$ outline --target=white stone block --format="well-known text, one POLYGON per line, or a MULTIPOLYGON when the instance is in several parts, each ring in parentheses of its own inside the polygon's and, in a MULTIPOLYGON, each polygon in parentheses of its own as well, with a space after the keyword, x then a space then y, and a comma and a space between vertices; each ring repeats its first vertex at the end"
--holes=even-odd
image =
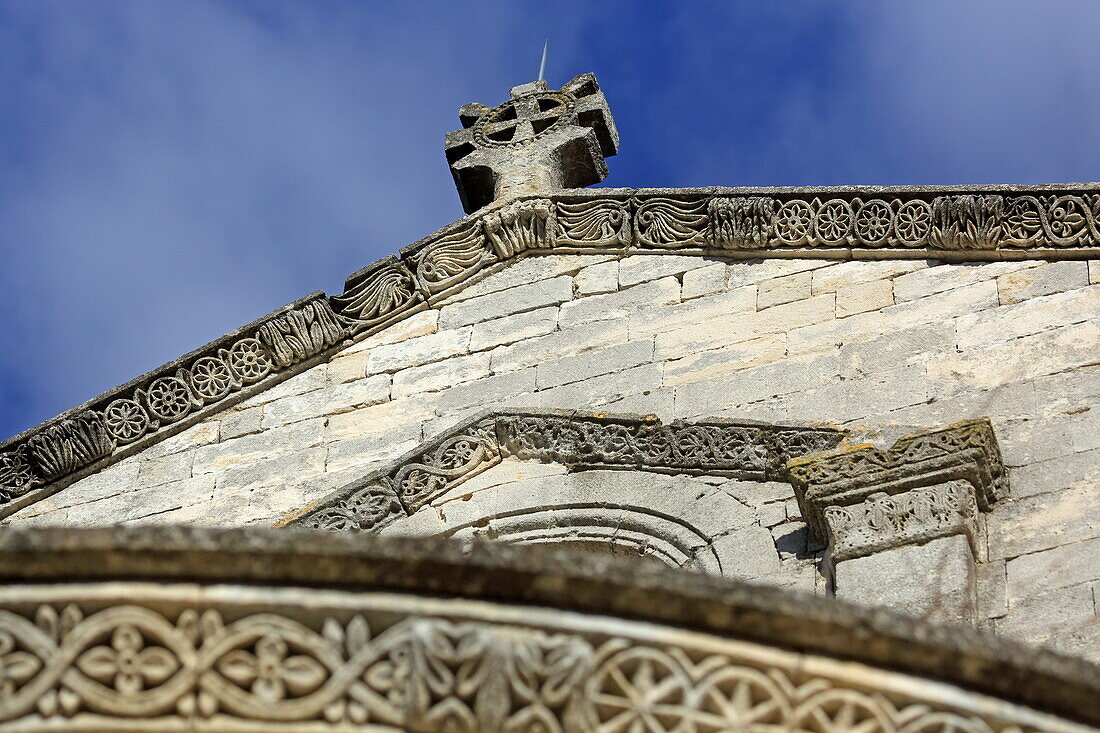
POLYGON ((390 399, 390 375, 380 374, 351 382, 335 385, 328 388, 286 398, 265 405, 262 423, 264 429, 308 419, 336 414, 371 404, 376 404, 390 399))
POLYGON ((893 278, 895 300, 899 303, 905 301, 914 300, 992 280, 1001 275, 1036 266, 1037 262, 1019 262, 970 263, 966 264, 935 264, 931 267, 893 278))
POLYGON ((396 371, 433 362, 468 353, 472 328, 468 326, 409 339, 397 343, 380 346, 370 351, 366 371, 370 374, 396 371))
POLYGON ((842 318, 865 312, 878 310, 894 304, 892 283, 887 280, 877 280, 869 282, 840 287, 836 291, 836 318, 842 318))
POLYGON ((682 278, 682 291, 681 296, 683 300, 687 300, 720 292, 725 289, 728 266, 724 263, 720 262, 685 272, 682 278))
POLYGON ((558 307, 548 307, 540 309, 480 323, 475 325, 470 338, 469 347, 471 351, 479 351, 544 335, 553 332, 557 326, 558 307))
POLYGON ((584 297, 563 305, 559 314, 559 328, 566 329, 595 321, 625 318, 632 312, 643 307, 664 304, 678 303, 680 299, 680 282, 672 277, 667 277, 662 279, 628 288, 614 293, 584 297))
POLYGON ((393 375, 392 395, 394 399, 414 394, 445 389, 452 385, 488 376, 490 372, 490 355, 487 351, 479 353, 456 357, 442 361, 402 370, 393 375))
POLYGON ((618 289, 618 271, 619 265, 618 261, 612 261, 587 266, 578 272, 574 278, 576 294, 582 296, 614 292, 618 289))
POLYGON ((653 357, 653 340, 642 340, 591 350, 581 354, 543 363, 537 367, 536 381, 539 388, 544 389, 582 380, 592 377, 628 369, 651 361, 653 357))
POLYGON ((812 293, 818 295, 836 291, 841 288, 879 280, 888 280, 900 275, 924 269, 930 265, 927 260, 855 260, 840 263, 813 272, 812 293))
POLYGON ((1010 273, 997 278, 1001 305, 1017 303, 1039 296, 1048 295, 1078 288, 1086 287, 1089 283, 1088 262, 1068 260, 1041 264, 1037 266, 1010 273))
POLYGON ((600 321, 576 326, 551 333, 544 336, 521 341, 514 344, 497 348, 490 352, 493 373, 499 373, 533 366, 548 360, 579 353, 587 349, 596 348, 626 341, 628 333, 626 321, 620 319, 612 321, 600 321))
POLYGON ((625 257, 619 262, 619 281, 620 287, 627 287, 673 275, 677 275, 690 270, 706 266, 710 261, 698 256, 686 255, 658 254, 639 254, 625 257))
POLYGON ((758 286, 758 309, 763 310, 770 307, 809 298, 811 294, 811 272, 806 271, 760 282, 758 286))
POLYGON ((518 285, 507 290, 488 294, 444 306, 440 311, 439 329, 451 329, 543 307, 560 304, 570 300, 573 296, 572 277, 562 275, 551 279, 524 285, 518 285))

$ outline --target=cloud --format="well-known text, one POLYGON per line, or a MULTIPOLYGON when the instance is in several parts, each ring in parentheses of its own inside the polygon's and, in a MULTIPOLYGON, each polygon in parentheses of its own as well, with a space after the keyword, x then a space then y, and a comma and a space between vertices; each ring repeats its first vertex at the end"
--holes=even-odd
POLYGON ((585 70, 599 74, 624 141, 607 186, 1043 181, 1094 178, 1100 154, 1096 125, 1100 68, 1092 42, 1100 7, 1090 2, 754 3, 572 2, 568 3, 192 2, 0 0, 0 293, 0 436, 18 432, 315 289, 339 290, 343 276, 461 215, 442 153, 442 138, 463 102, 502 102, 508 87, 534 77, 543 38, 550 36, 549 79, 556 85, 585 70))

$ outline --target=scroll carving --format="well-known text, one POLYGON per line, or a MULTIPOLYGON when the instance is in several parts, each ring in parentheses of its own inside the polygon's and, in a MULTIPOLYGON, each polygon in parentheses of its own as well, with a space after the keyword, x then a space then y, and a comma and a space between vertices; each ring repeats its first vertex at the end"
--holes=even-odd
POLYGON ((695 201, 684 201, 665 198, 640 199, 635 214, 635 234, 638 246, 650 248, 677 248, 701 245, 705 239, 707 216, 706 199, 695 201))
POLYGON ((257 594, 235 586, 233 598, 252 598, 254 603, 197 601, 206 591, 181 593, 171 585, 147 598, 148 585, 129 584, 127 602, 65 600, 0 610, 0 721, 20 730, 119 730, 252 729, 258 726, 296 726, 314 730, 515 731, 632 731, 823 730, 832 732, 954 730, 983 733, 1087 730, 1015 705, 907 676, 867 669, 855 677, 854 663, 801 655, 775 648, 621 620, 614 629, 583 614, 532 614, 521 626, 499 620, 509 609, 486 603, 459 605, 464 617, 420 611, 431 604, 416 598, 367 593, 321 596, 296 609, 277 599, 259 602, 257 594))
POLYGON ((574 468, 632 468, 664 472, 738 476, 783 480, 787 459, 807 452, 836 446, 845 435, 838 430, 744 425, 723 421, 662 424, 654 420, 630 416, 605 415, 593 418, 556 412, 541 413, 522 411, 491 414, 474 420, 428 443, 414 454, 330 495, 313 507, 282 523, 326 530, 376 531, 395 519, 410 514, 506 457, 563 463, 574 468))
POLYGON ((631 235, 629 211, 626 202, 611 200, 596 200, 572 204, 561 202, 557 204, 558 236, 556 243, 561 245, 621 247, 629 244, 631 235))
POLYGON ((474 223, 441 237, 431 242, 411 257, 418 282, 428 295, 440 292, 461 282, 479 270, 487 260, 493 259, 485 245, 484 238, 474 223))
POLYGON ((355 330, 362 330, 386 321, 415 302, 418 298, 413 276, 405 264, 391 256, 364 274, 349 281, 342 296, 332 296, 331 301, 337 312, 351 321, 354 325, 355 330))

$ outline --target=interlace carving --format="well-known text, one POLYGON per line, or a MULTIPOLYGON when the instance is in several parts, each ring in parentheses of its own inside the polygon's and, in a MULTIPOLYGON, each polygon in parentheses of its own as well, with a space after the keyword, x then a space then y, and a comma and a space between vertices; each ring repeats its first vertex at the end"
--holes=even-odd
MULTIPOLYGON (((619 621, 613 634, 579 615, 548 624, 542 615, 521 626, 493 619, 493 608, 482 608, 473 620, 417 611, 417 599, 387 600, 370 594, 340 595, 340 607, 314 603, 308 612, 273 601, 259 611, 238 603, 190 603, 170 586, 145 603, 145 586, 133 584, 128 602, 53 602, 0 611, 0 720, 23 731, 139 729, 149 731, 194 729, 229 730, 259 724, 305 726, 310 730, 515 731, 651 731, 655 733, 702 733, 706 731, 824 731, 828 733, 889 733, 952 729, 972 733, 1033 733, 1036 714, 1026 709, 896 674, 888 681, 872 668, 854 677, 852 664, 780 650, 657 626, 642 631, 629 621, 619 621)), ((1075 728, 1046 715, 1046 730, 1070 731, 1075 728)))
POLYGON ((729 421, 662 424, 655 419, 622 415, 583 416, 562 412, 533 413, 524 411, 499 413, 475 419, 432 441, 408 457, 333 493, 302 513, 280 522, 314 529, 376 531, 400 516, 409 515, 463 482, 500 462, 505 457, 561 463, 574 468, 630 468, 650 471, 733 476, 774 480, 784 478, 784 466, 791 457, 837 445, 845 434, 837 430, 736 424, 729 421), (365 486, 371 493, 364 499, 365 486))
POLYGON ((965 532, 973 541, 975 511, 971 507, 989 511, 993 503, 1007 492, 1007 477, 990 421, 978 418, 904 436, 886 451, 872 445, 854 446, 791 459, 786 466, 805 520, 822 538, 830 539, 839 560, 901 544, 926 541, 934 537, 965 532), (900 524, 887 521, 893 515, 905 519, 900 524))

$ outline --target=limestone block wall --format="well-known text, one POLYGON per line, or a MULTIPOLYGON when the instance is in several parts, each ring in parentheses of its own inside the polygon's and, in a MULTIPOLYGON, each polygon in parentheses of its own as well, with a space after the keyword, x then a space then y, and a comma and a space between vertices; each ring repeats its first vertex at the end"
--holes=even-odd
MULTIPOLYGON (((434 309, 418 313, 344 350, 333 358, 13 515, 9 522, 50 525, 144 522, 268 525, 486 406, 572 408, 657 414, 664 420, 715 416, 783 422, 820 421, 841 426, 938 425, 981 415, 992 419, 1010 473, 1011 495, 985 517, 986 556, 976 576, 983 625, 1009 636, 1100 659, 1100 410, 1096 409, 1100 385, 1100 261, 951 264, 913 260, 851 261, 780 259, 744 262, 657 254, 530 256, 474 284, 434 309)), ((822 589, 819 573, 808 571, 816 552, 787 485, 755 490, 738 486, 747 524, 736 529, 766 557, 766 570, 744 569, 744 576, 809 590, 822 589)))

